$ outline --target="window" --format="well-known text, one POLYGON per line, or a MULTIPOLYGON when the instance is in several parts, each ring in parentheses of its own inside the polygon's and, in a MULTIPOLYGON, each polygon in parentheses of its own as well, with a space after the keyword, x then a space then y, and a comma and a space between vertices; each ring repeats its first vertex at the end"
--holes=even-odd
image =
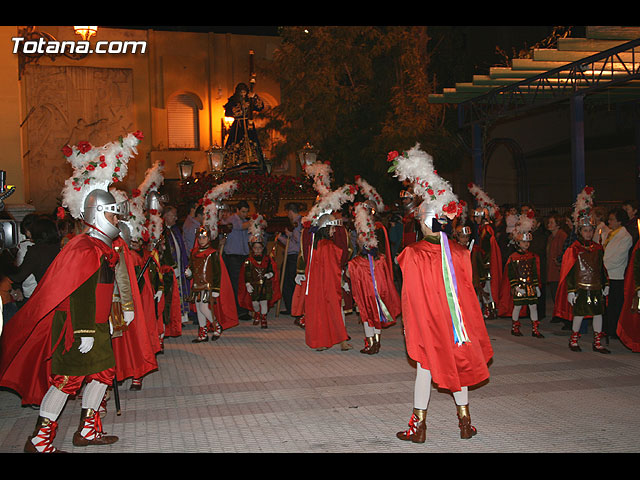
POLYGON ((198 120, 199 100, 195 95, 187 93, 183 93, 172 96, 167 103, 168 125, 168 147, 174 149, 199 149, 199 129, 198 120))

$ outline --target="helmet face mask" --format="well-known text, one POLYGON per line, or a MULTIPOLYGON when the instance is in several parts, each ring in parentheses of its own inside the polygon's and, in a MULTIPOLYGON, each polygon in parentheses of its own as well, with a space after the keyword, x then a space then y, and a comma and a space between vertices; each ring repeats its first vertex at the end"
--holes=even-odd
POLYGON ((84 222, 92 228, 89 230, 88 235, 98 239, 109 245, 121 234, 120 229, 109 220, 104 214, 109 213, 119 216, 128 214, 128 201, 118 203, 114 197, 110 192, 101 189, 97 189, 90 192, 85 200, 82 215, 84 222))

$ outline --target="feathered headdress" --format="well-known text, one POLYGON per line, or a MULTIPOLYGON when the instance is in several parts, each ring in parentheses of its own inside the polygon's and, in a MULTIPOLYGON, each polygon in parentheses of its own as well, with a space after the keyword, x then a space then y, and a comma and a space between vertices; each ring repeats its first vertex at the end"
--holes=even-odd
POLYGON ((370 208, 366 205, 362 203, 356 203, 354 207, 354 224, 357 234, 357 240, 364 250, 371 251, 377 249, 378 245, 378 240, 375 231, 375 221, 370 208))
POLYGON ((344 203, 354 201, 357 190, 355 186, 346 184, 341 187, 333 191, 328 192, 318 200, 302 220, 304 222, 309 222, 313 225, 315 225, 317 221, 322 215, 331 213, 340 209, 344 203))
POLYGON ((479 207, 483 209, 486 209, 490 217, 494 218, 496 214, 499 210, 498 206, 494 200, 486 194, 486 192, 477 185, 473 183, 469 183, 468 186, 470 193, 474 196, 479 207))
POLYGON ((585 186, 581 192, 577 196, 574 206, 572 217, 576 229, 582 226, 594 226, 591 216, 593 205, 593 201, 594 191, 593 187, 585 186))
POLYGON ((393 163, 389 169, 401 182, 408 181, 413 183, 413 193, 424 199, 423 204, 425 204, 436 213, 436 217, 443 215, 460 215, 466 202, 459 200, 453 192, 449 183, 437 174, 433 164, 433 158, 428 154, 420 149, 420 145, 416 143, 416 146, 400 155, 397 151, 390 152, 386 160, 393 163))
POLYGON ((222 207, 222 201, 228 199, 235 193, 238 188, 238 181, 232 180, 220 184, 211 188, 205 195, 202 200, 202 204, 204 207, 204 218, 203 223, 209 230, 212 239, 216 238, 218 234, 219 211, 222 207))
POLYGON ((331 175, 333 172, 329 162, 318 162, 311 164, 304 167, 304 173, 313 180, 313 187, 320 196, 330 193, 331 189, 331 175))
POLYGON ((523 214, 519 215, 516 223, 514 226, 512 234, 514 240, 519 241, 532 241, 532 233, 535 223, 535 214, 533 210, 530 210, 527 214, 523 214))
POLYGON ((116 141, 108 143, 101 147, 95 147, 87 141, 83 141, 73 146, 66 146, 61 150, 74 170, 72 176, 66 180, 62 192, 62 206, 67 207, 72 217, 78 219, 82 217, 85 199, 90 192, 97 189, 108 191, 111 184, 122 180, 127 175, 129 159, 138 153, 136 147, 144 136, 138 131, 121 138, 116 141))
POLYGON ((364 179, 358 175, 355 177, 355 181, 361 193, 371 202, 375 205, 376 212, 379 213, 383 212, 385 207, 382 197, 378 193, 376 189, 372 186, 364 179))
POLYGON ((148 218, 145 213, 146 198, 150 192, 157 191, 164 181, 164 168, 165 164, 164 160, 157 160, 145 173, 145 177, 141 184, 137 188, 133 190, 129 204, 130 217, 129 219, 132 230, 131 234, 133 240, 156 241, 160 238, 162 232, 163 222, 160 212, 152 209, 147 212, 148 218))
POLYGON ((264 233, 267 226, 267 222, 261 214, 254 214, 251 219, 248 229, 249 237, 249 243, 265 243, 264 233))

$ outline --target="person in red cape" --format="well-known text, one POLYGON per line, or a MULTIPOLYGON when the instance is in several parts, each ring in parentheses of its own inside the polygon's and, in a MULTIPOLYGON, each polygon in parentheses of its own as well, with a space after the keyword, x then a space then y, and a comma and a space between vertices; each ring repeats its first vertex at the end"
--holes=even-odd
POLYGON ((598 243, 592 241, 595 229, 588 211, 577 219, 576 226, 578 237, 565 252, 562 258, 560 277, 554 305, 554 316, 572 322, 572 331, 569 341, 569 348, 573 351, 582 351, 579 345, 580 329, 584 317, 591 317, 592 321, 594 338, 592 347, 595 352, 607 354, 611 352, 601 344, 602 335, 603 315, 605 307, 605 301, 604 297, 608 295, 608 277, 603 260, 603 247, 598 243))
POLYGON ((489 377, 488 364, 494 354, 473 284, 469 250, 447 236, 446 229, 451 230, 448 221, 461 213, 463 208, 447 182, 438 176, 433 167, 433 158, 417 146, 402 154, 393 151, 388 158, 394 162, 390 169, 400 180, 408 179, 414 182, 414 192, 424 199, 416 214, 420 221, 423 239, 404 248, 397 258, 403 277, 403 285, 401 295, 403 321, 407 354, 416 364, 416 377, 414 387, 413 410, 409 423, 409 429, 395 434, 399 440, 423 443, 426 439, 426 418, 432 382, 439 388, 450 391, 456 406, 460 437, 467 440, 478 432, 470 421, 468 387, 486 382, 489 377))
MULTIPOLYGON (((7 326, 0 340, 0 385, 16 391, 21 397, 23 405, 40 405, 40 415, 33 435, 29 437, 25 445, 25 452, 56 452, 53 442, 57 428, 57 419, 66 403, 68 396, 77 393, 85 381, 87 383, 82 396, 82 413, 81 422, 72 440, 75 446, 110 444, 118 440, 118 436, 104 435, 98 411, 108 386, 112 384, 116 370, 115 358, 111 344, 109 317, 111 311, 114 288, 114 269, 119 259, 111 244, 118 235, 117 214, 118 204, 109 192, 97 189, 90 192, 84 204, 84 222, 90 227, 87 233, 78 235, 69 241, 50 266, 28 302, 19 311, 7 326)), ((134 312, 125 312, 125 322, 130 323, 134 312)))
POLYGON ((195 303, 199 328, 198 335, 192 342, 197 343, 209 341, 208 332, 212 332, 211 340, 218 340, 224 330, 239 324, 234 294, 226 267, 220 256, 220 252, 212 246, 211 234, 208 227, 201 225, 196 234, 196 242, 191 252, 188 269, 188 276, 191 276, 193 281, 189 301, 195 303))
POLYGON ((311 229, 311 223, 307 221, 303 223, 303 227, 300 238, 300 249, 297 261, 294 293, 292 297, 291 315, 295 318, 294 323, 302 328, 305 328, 305 300, 306 280, 305 273, 308 267, 308 262, 310 257, 312 244, 313 235, 311 229))
POLYGON ((502 280, 502 256, 495 234, 493 227, 489 222, 486 209, 482 208, 474 211, 474 219, 477 225, 477 239, 472 248, 472 259, 478 284, 476 287, 480 298, 484 307, 484 316, 487 318, 496 318, 498 314, 497 306, 500 301, 500 288, 502 280))
POLYGON ((350 350, 352 346, 347 342, 348 338, 342 306, 342 292, 343 288, 341 262, 342 256, 342 250, 332 241, 331 237, 335 231, 335 226, 341 222, 334 218, 331 214, 325 213, 318 218, 312 228, 314 232, 313 240, 305 273, 304 309, 305 315, 305 341, 308 346, 319 351, 325 350, 339 343, 342 351, 350 350))
POLYGON ((621 342, 628 348, 637 353, 640 352, 640 315, 638 307, 640 302, 640 257, 638 251, 640 244, 638 241, 632 251, 624 281, 624 301, 617 327, 617 334, 621 342))
POLYGON ((380 242, 377 233, 385 233, 386 229, 378 222, 374 222, 370 209, 365 205, 359 203, 355 205, 355 224, 358 235, 357 242, 360 249, 358 255, 348 262, 348 273, 351 283, 352 292, 364 328, 365 338, 365 347, 359 351, 364 354, 377 354, 381 346, 381 329, 395 323, 401 312, 401 304, 400 297, 394 283, 389 258, 390 253, 388 239, 384 238, 383 248, 386 253, 379 253, 380 242))
MULTIPOLYGON (((131 246, 127 245, 126 240, 119 238, 114 241, 114 248, 120 251, 120 257, 127 266, 131 266, 128 274, 133 280, 130 288, 122 288, 120 280, 117 275, 119 294, 123 310, 134 308, 137 321, 133 322, 117 335, 113 335, 112 343, 116 360, 116 377, 119 382, 129 378, 133 379, 129 390, 138 391, 142 386, 142 378, 148 374, 158 369, 158 363, 155 355, 160 351, 160 337, 157 330, 158 325, 157 321, 155 293, 151 284, 148 268, 142 272, 144 265, 143 256, 139 253, 140 243, 129 239, 131 246), (137 279, 141 272, 143 276, 138 284, 137 279)), ((126 231, 127 226, 121 223, 120 230, 126 231)))
POLYGON ((167 261, 165 254, 166 252, 165 236, 163 235, 160 240, 155 249, 150 252, 157 266, 157 273, 161 280, 160 289, 162 293, 158 302, 158 308, 162 322, 161 348, 164 352, 164 339, 168 337, 178 337, 182 335, 182 328, 183 318, 181 306, 180 293, 178 282, 173 265, 172 260, 167 261))
POLYGON ((498 307, 499 316, 512 316, 512 323, 511 334, 515 336, 522 336, 520 317, 529 313, 532 324, 532 336, 539 338, 544 338, 539 329, 540 322, 538 318, 537 303, 541 294, 540 283, 540 257, 529 250, 532 238, 533 217, 521 216, 515 226, 513 233, 513 239, 517 249, 510 255, 505 265, 502 279, 500 299, 498 307))
MULTIPOLYGON (((342 250, 340 267, 343 272, 346 269, 348 261, 352 257, 354 249, 351 240, 349 229, 345 225, 343 221, 342 224, 335 226, 335 231, 332 237, 332 239, 337 246, 342 250)), ((354 301, 349 284, 349 279, 344 279, 347 283, 346 288, 342 289, 343 307, 345 314, 353 313, 354 301)), ((334 217, 342 219, 341 212, 334 212, 334 217)))
POLYGON ((254 325, 260 324, 262 328, 268 328, 267 317, 268 312, 282 296, 279 284, 279 277, 275 260, 270 256, 264 254, 265 247, 262 236, 252 236, 249 240, 250 254, 241 267, 239 278, 238 293, 238 301, 241 306, 254 313, 254 325))

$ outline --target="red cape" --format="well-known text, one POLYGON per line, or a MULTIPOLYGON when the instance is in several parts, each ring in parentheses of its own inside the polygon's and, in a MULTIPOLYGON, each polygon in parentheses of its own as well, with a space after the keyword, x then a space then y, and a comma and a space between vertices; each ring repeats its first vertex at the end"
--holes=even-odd
POLYGON ((140 378, 152 371, 157 370, 158 366, 155 355, 160 349, 153 299, 153 291, 150 286, 147 272, 145 272, 145 283, 142 294, 138 287, 135 266, 143 266, 142 258, 136 253, 131 251, 121 238, 114 241, 114 246, 122 245, 125 261, 131 282, 135 316, 133 320, 122 334, 112 339, 112 344, 116 362, 116 378, 120 381, 130 377, 140 378))
POLYGON ((473 386, 489 378, 487 363, 493 355, 492 347, 487 333, 483 316, 472 282, 472 268, 468 249, 451 240, 449 242, 458 290, 459 303, 466 330, 470 341, 458 346, 454 341, 453 328, 442 273, 441 245, 422 240, 404 248, 397 258, 403 274, 402 312, 408 356, 421 364, 423 368, 430 370, 434 382, 440 387, 453 392, 458 391, 464 386, 473 386))
MULTIPOLYGON (((573 318, 572 306, 569 304, 567 296, 568 294, 567 287, 567 276, 573 267, 577 259, 578 253, 581 248, 584 248, 580 242, 576 240, 569 246, 563 255, 558 286, 555 299, 553 316, 567 320, 572 322, 573 318)), ((603 247, 597 243, 593 243, 596 249, 602 249, 603 247)))
MULTIPOLYGON (((346 227, 340 225, 335 227, 335 232, 332 238, 332 240, 341 250, 340 268, 342 269, 346 268, 350 255, 349 251, 350 235, 346 227)), ((344 303, 344 309, 348 311, 353 310, 353 297, 350 289, 347 291, 343 289, 342 292, 342 296, 344 303)))
MULTIPOLYGON (((490 237, 491 250, 490 255, 491 293, 496 306, 499 305, 501 292, 502 274, 502 256, 500 248, 495 237, 493 228, 487 224, 483 224, 480 228, 487 233, 490 237)), ((482 247, 477 242, 473 247, 473 253, 476 254, 482 251, 482 247)))
MULTIPOLYGON (((517 256, 524 258, 530 258, 531 256, 535 256, 538 278, 540 280, 540 259, 538 255, 528 250, 524 256, 516 252, 510 256, 505 265, 501 281, 499 302, 497 303, 498 307, 498 315, 501 317, 512 317, 512 314, 514 306, 511 290, 510 280, 508 274, 509 263, 517 256)), ((528 309, 526 305, 521 308, 519 318, 528 315, 528 309)))
POLYGON ((348 335, 343 320, 341 303, 342 295, 341 267, 340 262, 343 251, 330 240, 324 239, 319 241, 307 270, 306 276, 309 287, 308 293, 305 299, 305 342, 311 348, 330 347, 348 339, 348 335))
MULTIPOLYGON (((244 281, 245 275, 245 266, 244 262, 239 273, 238 292, 238 302, 240 306, 250 311, 253 311, 253 304, 249 293, 246 288, 246 285, 244 281)), ((279 277, 276 263, 274 259, 269 256, 263 257, 263 262, 266 260, 271 263, 271 268, 274 274, 271 279, 273 295, 271 299, 268 303, 268 309, 272 308, 282 296, 279 283, 279 277)), ((253 257, 249 257, 250 262, 253 257)))
MULTIPOLYGON (((113 262, 117 259, 112 249, 102 242, 85 234, 77 235, 64 246, 51 264, 30 298, 18 311, 5 326, 0 341, 0 385, 13 390, 21 396, 23 405, 39 404, 49 387, 52 349, 51 327, 55 309, 100 268, 102 258, 106 256, 113 262)), ((65 349, 69 348, 73 339, 70 317, 61 337, 56 342, 65 341, 65 349)))
POLYGON ((637 296, 633 268, 635 257, 638 253, 640 242, 637 242, 633 249, 624 280, 624 301, 617 327, 617 334, 623 344, 636 353, 640 352, 640 314, 631 310, 632 302, 637 296))
MULTIPOLYGON (((361 320, 370 326, 378 329, 390 326, 390 322, 381 322, 377 304, 374 293, 374 286, 372 281, 368 257, 359 255, 348 262, 348 267, 353 297, 358 308, 361 320)), ((381 255, 374 263, 374 272, 377 291, 382 301, 395 321, 401 314, 401 301, 392 279, 388 269, 389 262, 385 256, 381 255)))

